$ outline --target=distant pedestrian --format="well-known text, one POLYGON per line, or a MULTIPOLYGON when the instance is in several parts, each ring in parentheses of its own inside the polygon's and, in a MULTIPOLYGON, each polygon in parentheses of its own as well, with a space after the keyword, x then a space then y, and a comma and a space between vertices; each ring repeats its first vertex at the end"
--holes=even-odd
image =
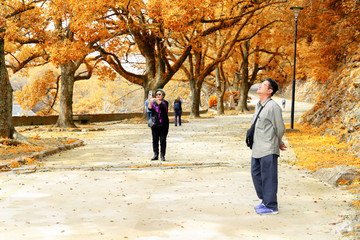
POLYGON ((175 99, 174 106, 174 110, 175 122, 175 126, 177 126, 177 120, 178 118, 179 126, 181 126, 181 122, 182 108, 182 100, 181 102, 180 97, 179 97, 175 99))
POLYGON ((286 101, 286 99, 284 97, 281 102, 282 102, 283 109, 285 109, 286 101))
POLYGON ((252 148, 251 171, 254 186, 258 197, 262 200, 261 204, 255 207, 256 212, 259 214, 278 214, 278 208, 277 196, 278 186, 278 158, 280 154, 280 150, 285 151, 286 147, 282 141, 285 130, 281 107, 276 102, 271 99, 278 89, 278 85, 273 79, 267 78, 258 88, 257 93, 260 99, 255 108, 255 113, 252 119, 252 124, 258 117, 255 127, 254 140, 252 148))
POLYGON ((144 106, 145 104, 146 113, 147 111, 148 121, 151 117, 151 111, 148 106, 149 106, 149 102, 152 97, 152 95, 151 91, 149 91, 148 98, 145 102, 144 106))
POLYGON ((167 144, 166 140, 168 133, 169 128, 168 107, 169 106, 168 102, 164 99, 165 95, 165 91, 162 89, 155 90, 156 98, 150 98, 148 106, 152 113, 152 117, 156 118, 156 125, 151 128, 152 132, 152 138, 154 157, 150 160, 158 160, 159 152, 159 141, 160 139, 161 151, 161 160, 165 162, 166 144, 167 144))

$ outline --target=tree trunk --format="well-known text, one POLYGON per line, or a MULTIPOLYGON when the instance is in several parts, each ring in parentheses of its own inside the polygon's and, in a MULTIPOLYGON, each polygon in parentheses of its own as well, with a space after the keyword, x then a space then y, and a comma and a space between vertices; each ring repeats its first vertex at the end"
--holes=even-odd
POLYGON ((220 115, 224 115, 224 94, 222 94, 221 89, 219 92, 217 89, 217 114, 220 115))
POLYGON ((237 110, 242 112, 249 111, 247 103, 249 87, 249 85, 248 81, 243 80, 242 82, 241 80, 241 86, 239 100, 238 104, 238 108, 237 110))
POLYGON ((239 91, 239 87, 241 79, 241 76, 239 72, 237 71, 235 71, 234 74, 234 81, 233 85, 232 90, 237 91, 239 91))
POLYGON ((75 72, 73 69, 73 64, 70 62, 61 65, 61 87, 60 104, 60 108, 59 117, 56 124, 55 123, 55 127, 68 128, 74 128, 76 127, 73 121, 72 114, 73 94, 73 90, 75 79, 75 72))
POLYGON ((224 101, 225 85, 222 89, 222 80, 223 80, 220 75, 219 65, 215 70, 216 86, 217 104, 217 114, 220 115, 224 115, 224 101))
POLYGON ((198 81, 195 79, 191 79, 190 83, 191 95, 191 101, 192 103, 190 117, 195 117, 193 118, 200 117, 200 111, 201 95, 202 81, 198 81))
MULTIPOLYGON (((10 83, 7 69, 5 63, 5 48, 4 50, 5 41, 3 37, 0 37, 0 136, 4 138, 12 138, 15 131, 13 124, 12 117, 12 97, 13 97, 11 84, 10 83)), ((5 29, 0 29, 0 35, 4 34, 5 29)))
POLYGON ((248 93, 249 87, 249 58, 250 52, 249 54, 250 47, 250 43, 248 39, 241 47, 241 49, 242 57, 243 61, 241 65, 241 83, 239 99, 238 105, 236 110, 239 111, 243 112, 248 111, 247 102, 248 93))

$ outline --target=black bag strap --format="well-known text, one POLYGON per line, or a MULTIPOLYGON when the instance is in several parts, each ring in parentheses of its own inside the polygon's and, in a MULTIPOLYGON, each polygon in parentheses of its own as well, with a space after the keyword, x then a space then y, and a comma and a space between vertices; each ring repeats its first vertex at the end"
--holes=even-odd
POLYGON ((268 102, 272 100, 271 98, 269 101, 268 101, 262 106, 261 107, 259 111, 253 124, 254 128, 255 126, 255 125, 259 116, 259 115, 268 102))

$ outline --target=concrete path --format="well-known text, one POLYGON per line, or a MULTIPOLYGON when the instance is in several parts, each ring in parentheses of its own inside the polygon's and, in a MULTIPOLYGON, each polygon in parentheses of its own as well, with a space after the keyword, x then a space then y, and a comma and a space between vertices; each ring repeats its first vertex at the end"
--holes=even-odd
MULTIPOLYGON (((244 143, 245 130, 250 126, 251 113, 242 115, 219 117, 204 119, 191 119, 180 127, 171 126, 168 141, 167 162, 149 162, 152 155, 150 131, 145 124, 107 124, 102 132, 71 133, 73 137, 85 140, 86 146, 52 156, 44 160, 43 165, 35 173, 6 173, 0 175, 0 240, 7 240, 35 240, 150 239, 222 239, 302 239, 351 239, 340 236, 339 231, 346 223, 342 221, 343 217, 352 215, 354 211, 347 204, 353 199, 349 193, 327 185, 311 177, 303 171, 289 165, 287 161, 296 159, 291 149, 282 156, 279 166, 279 215, 258 216, 252 208, 259 203, 252 185, 250 173, 250 159, 251 153, 244 143)), ((50 137, 53 133, 40 131, 41 137, 50 137)), ((30 136, 39 132, 28 132, 30 136)))

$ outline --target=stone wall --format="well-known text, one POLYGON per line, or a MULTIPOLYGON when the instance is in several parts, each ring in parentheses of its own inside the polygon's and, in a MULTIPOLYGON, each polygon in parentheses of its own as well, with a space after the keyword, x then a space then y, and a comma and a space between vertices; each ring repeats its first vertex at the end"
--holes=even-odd
MULTIPOLYGON (((311 79, 306 81, 298 80, 296 81, 295 90, 296 88, 295 95, 296 101, 315 103, 317 100, 320 94, 319 93, 323 92, 326 86, 326 84, 311 79)), ((280 95, 282 97, 286 97, 284 98, 291 99, 292 97, 292 82, 290 82, 284 89, 280 95)))
MULTIPOLYGON (((141 118, 143 115, 143 113, 115 113, 111 114, 98 114, 76 115, 73 116, 74 120, 81 122, 82 120, 89 123, 94 122, 100 122, 117 121, 134 118, 136 117, 141 118)), ((58 116, 56 115, 49 116, 13 116, 13 120, 14 126, 19 126, 40 125, 52 125, 56 123, 58 116)), ((182 116, 190 115, 190 112, 183 112, 182 116)), ((202 110, 199 114, 203 114, 207 112, 207 110, 202 110)), ((174 112, 169 112, 169 116, 174 116, 174 112)))

